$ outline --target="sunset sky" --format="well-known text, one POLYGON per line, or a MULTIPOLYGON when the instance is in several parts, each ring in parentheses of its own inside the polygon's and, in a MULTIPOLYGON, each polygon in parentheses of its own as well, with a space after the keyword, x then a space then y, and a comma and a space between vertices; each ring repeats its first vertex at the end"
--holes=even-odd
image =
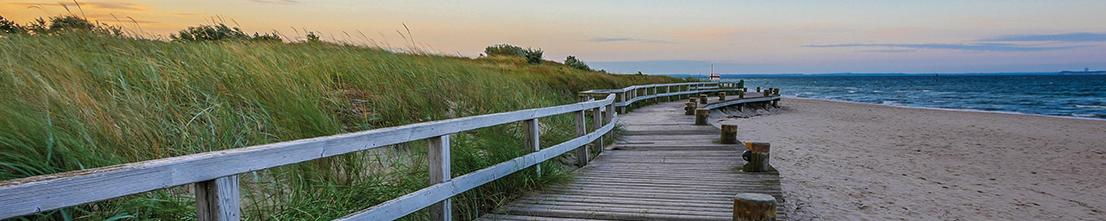
POLYGON ((547 59, 561 61, 568 55, 574 55, 595 67, 621 72, 643 71, 649 73, 704 73, 714 63, 718 72, 731 73, 940 72, 1022 72, 1072 70, 1085 68, 1106 69, 1106 1, 766 1, 748 2, 726 1, 434 1, 268 0, 222 0, 80 1, 81 11, 68 1, 4 0, 0 4, 0 16, 23 23, 42 17, 73 13, 101 22, 122 26, 134 31, 162 37, 191 25, 208 24, 219 20, 238 25, 248 32, 278 32, 292 39, 303 39, 304 30, 322 32, 325 40, 345 41, 396 48, 416 47, 438 53, 476 57, 487 44, 506 43, 545 49, 547 59))

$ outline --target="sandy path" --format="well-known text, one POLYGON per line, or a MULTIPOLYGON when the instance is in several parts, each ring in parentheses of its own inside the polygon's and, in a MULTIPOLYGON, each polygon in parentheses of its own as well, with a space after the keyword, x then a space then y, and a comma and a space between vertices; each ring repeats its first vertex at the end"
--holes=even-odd
POLYGON ((788 98, 783 101, 784 108, 767 115, 726 120, 739 124, 739 139, 772 142, 772 165, 781 170, 788 211, 800 220, 883 220, 887 219, 932 220, 1106 220, 1106 121, 1083 120, 1021 115, 918 109, 788 98))

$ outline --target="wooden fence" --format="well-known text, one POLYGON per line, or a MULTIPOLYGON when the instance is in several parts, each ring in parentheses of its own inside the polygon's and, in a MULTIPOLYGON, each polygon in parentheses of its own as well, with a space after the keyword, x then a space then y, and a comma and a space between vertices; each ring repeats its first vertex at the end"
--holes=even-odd
POLYGON ((615 109, 623 113, 637 102, 679 99, 691 95, 737 89, 736 84, 713 82, 640 85, 610 90, 595 90, 580 92, 585 101, 572 104, 435 121, 335 135, 187 155, 63 173, 24 178, 0 182, 0 219, 13 217, 100 201, 150 191, 191 184, 195 187, 198 220, 239 220, 240 214, 238 174, 419 140, 429 140, 428 160, 430 171, 430 186, 344 217, 339 220, 393 220, 427 207, 435 220, 450 220, 450 197, 569 152, 575 152, 580 166, 587 164, 589 143, 601 144, 601 137, 606 135, 613 129, 618 118, 615 109), (534 152, 482 169, 456 177, 450 177, 450 134, 515 122, 525 122, 527 145, 534 152), (544 149, 540 148, 538 122, 540 118, 569 113, 575 115, 577 137, 544 149), (589 130, 585 121, 587 112, 593 114, 593 127, 589 130))

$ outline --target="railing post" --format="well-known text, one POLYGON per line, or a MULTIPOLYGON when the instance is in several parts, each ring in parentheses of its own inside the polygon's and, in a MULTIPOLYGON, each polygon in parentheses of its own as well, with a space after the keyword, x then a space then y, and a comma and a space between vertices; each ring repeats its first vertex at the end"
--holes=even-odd
MULTIPOLYGON (((615 103, 621 103, 626 101, 626 93, 624 92, 617 92, 616 94, 617 98, 615 103)), ((620 113, 626 113, 625 106, 621 106, 623 107, 617 107, 617 109, 616 111, 620 113)))
MULTIPOLYGON (((585 110, 581 110, 576 112, 575 120, 576 126, 576 134, 578 137, 587 134, 586 127, 585 114, 585 110)), ((576 156, 577 160, 576 165, 580 167, 586 166, 589 160, 588 146, 586 144, 576 148, 576 156)))
MULTIPOLYGON (((429 181, 430 185, 446 182, 451 179, 450 162, 450 134, 440 136, 428 139, 428 154, 427 154, 429 165, 429 181)), ((430 213, 430 219, 438 221, 447 221, 452 220, 451 211, 451 199, 446 199, 434 204, 427 208, 430 213)))
POLYGON ((235 221, 240 220, 240 192, 237 174, 197 183, 194 183, 197 206, 197 220, 204 221, 235 221))
MULTIPOLYGON (((598 107, 594 109, 593 114, 593 131, 597 131, 604 125, 603 122, 603 115, 601 110, 602 109, 598 107)), ((603 143, 603 138, 601 135, 599 138, 595 140, 593 144, 594 148, 598 148, 597 149, 598 152, 602 152, 604 147, 603 148, 604 141, 603 143)))
MULTIPOLYGON (((531 119, 525 121, 524 129, 525 135, 525 139, 526 145, 531 148, 532 152, 536 152, 540 151, 540 127, 539 122, 537 118, 531 119)), ((537 177, 541 177, 541 163, 535 164, 535 173, 537 177)))

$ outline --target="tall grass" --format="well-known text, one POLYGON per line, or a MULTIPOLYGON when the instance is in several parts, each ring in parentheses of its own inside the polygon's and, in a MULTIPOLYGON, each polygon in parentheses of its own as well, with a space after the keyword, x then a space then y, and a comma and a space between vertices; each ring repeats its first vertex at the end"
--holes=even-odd
MULTIPOLYGON (((285 43, 237 41, 186 43, 127 39, 79 33, 64 33, 49 35, 0 35, 0 136, 0 180, 4 180, 304 138, 443 119, 555 105, 574 102, 576 91, 598 88, 614 88, 635 84, 677 81, 666 77, 607 75, 549 62, 533 66, 516 57, 467 58, 393 53, 381 49, 320 43, 285 43)), ((244 217, 251 220, 324 220, 340 217, 426 186, 425 142, 416 142, 242 174, 244 217)), ((188 220, 194 217, 194 200, 188 187, 180 187, 23 217, 30 220, 85 219, 143 219, 188 220)), ((525 154, 520 125, 508 124, 454 135, 452 167, 456 176, 525 154)), ((553 162, 540 179, 524 171, 456 197, 456 214, 463 219, 472 219, 517 193, 565 178, 563 167, 553 162)), ((542 119, 545 146, 572 138, 572 120, 567 115, 542 119)), ((407 219, 425 219, 421 212, 407 219)))

